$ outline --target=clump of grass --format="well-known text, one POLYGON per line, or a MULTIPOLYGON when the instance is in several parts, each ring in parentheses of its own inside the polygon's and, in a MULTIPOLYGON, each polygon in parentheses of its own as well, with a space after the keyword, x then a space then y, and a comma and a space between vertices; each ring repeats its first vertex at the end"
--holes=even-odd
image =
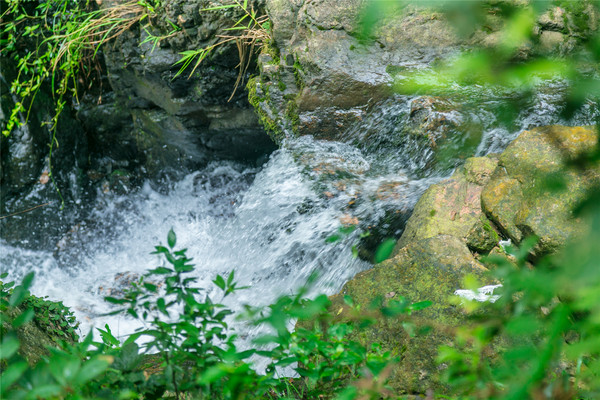
POLYGON ((233 98, 240 84, 244 84, 244 77, 251 62, 251 56, 257 46, 261 46, 267 43, 271 40, 270 26, 270 21, 267 15, 259 15, 252 5, 246 0, 242 2, 235 0, 232 4, 212 7, 200 10, 201 12, 212 11, 220 11, 228 9, 236 9, 241 10, 243 15, 231 27, 224 29, 223 34, 215 35, 220 39, 217 43, 195 50, 188 50, 180 53, 182 57, 175 65, 181 64, 181 67, 175 76, 181 75, 189 66, 194 65, 188 76, 191 77, 199 66, 213 50, 230 42, 235 42, 237 46, 239 59, 239 63, 237 67, 239 71, 237 79, 232 93, 228 100, 229 101, 233 98))

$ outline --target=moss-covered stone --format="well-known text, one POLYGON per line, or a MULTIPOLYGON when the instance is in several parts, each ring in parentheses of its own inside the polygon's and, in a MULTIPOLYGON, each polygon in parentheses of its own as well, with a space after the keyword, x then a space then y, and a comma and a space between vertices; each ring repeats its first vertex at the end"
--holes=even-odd
MULTIPOLYGON (((16 335, 20 343, 19 354, 31 365, 35 364, 44 356, 49 355, 48 347, 60 348, 64 342, 73 343, 79 339, 75 331, 77 324, 73 315, 61 302, 53 302, 49 300, 30 295, 25 298, 21 305, 14 307, 3 304, 0 306, 3 317, 0 329, 0 341, 7 335, 16 335), (15 330, 12 325, 12 321, 20 315, 30 309, 36 314, 33 320, 20 326, 15 330)), ((9 292, 5 292, 0 281, 0 289, 4 294, 9 292)))
POLYGON ((273 83, 262 83, 258 76, 251 78, 248 82, 246 87, 248 91, 248 99, 250 103, 254 108, 259 118, 260 123, 265 129, 268 134, 275 143, 280 144, 285 137, 282 127, 277 123, 276 116, 268 112, 269 94, 270 87, 273 83))
POLYGON ((451 178, 440 183, 431 186, 423 195, 416 205, 403 234, 396 247, 396 251, 410 243, 439 235, 451 235, 466 241, 480 252, 488 251, 496 244, 492 241, 498 237, 483 215, 481 208, 480 196, 483 188, 497 164, 497 160, 486 157, 469 158, 464 166, 456 171, 451 178))
POLYGON ((385 349, 401 357, 401 363, 394 368, 389 382, 397 393, 424 393, 429 389, 444 391, 444 385, 440 382, 439 375, 443 367, 436 364, 437 349, 441 344, 452 345, 452 328, 465 323, 465 316, 450 299, 455 290, 465 287, 463 281, 466 275, 474 275, 481 282, 486 282, 485 269, 473 256, 462 240, 454 236, 440 235, 412 242, 400 250, 395 257, 375 266, 373 269, 360 273, 347 283, 339 294, 332 297, 331 310, 342 320, 352 318, 350 308, 344 303, 343 296, 351 296, 355 304, 366 310, 373 301, 380 299, 386 303, 401 296, 412 302, 431 301, 432 305, 425 309, 414 312, 411 319, 418 327, 431 326, 429 333, 412 337, 403 326, 404 319, 386 319, 382 317, 373 325, 353 334, 353 338, 367 345, 377 342, 385 349))
POLYGON ((583 200, 587 192, 592 186, 600 183, 600 166, 581 170, 570 161, 595 148, 598 142, 598 134, 593 127, 576 127, 548 126, 525 131, 502 153, 498 166, 489 182, 485 186, 481 197, 484 213, 513 241, 518 242, 527 236, 536 235, 541 239, 534 250, 535 255, 549 254, 555 251, 574 235, 582 235, 585 231, 585 225, 582 220, 573 216, 572 211, 579 201, 583 200))

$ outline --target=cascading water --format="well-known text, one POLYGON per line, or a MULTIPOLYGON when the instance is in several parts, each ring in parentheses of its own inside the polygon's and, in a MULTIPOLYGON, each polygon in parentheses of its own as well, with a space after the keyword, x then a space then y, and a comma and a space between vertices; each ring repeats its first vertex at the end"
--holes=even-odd
MULTIPOLYGON (((404 222, 418 198, 429 185, 449 175, 465 156, 478 155, 501 151, 520 130, 531 126, 566 122, 559 119, 556 105, 561 96, 541 93, 529 108, 522 111, 513 130, 500 126, 494 118, 494 102, 482 103, 462 116, 450 113, 443 117, 459 127, 465 117, 478 132, 466 153, 457 152, 440 165, 435 158, 435 147, 421 137, 406 135, 404 129, 417 111, 411 105, 414 99, 400 96, 375 108, 362 124, 349 131, 344 142, 319 141, 307 136, 290 140, 260 168, 227 161, 214 162, 157 191, 148 183, 130 194, 120 195, 99 193, 88 217, 77 224, 58 242, 54 251, 29 250, 0 241, 0 270, 16 280, 29 271, 37 273, 32 293, 62 301, 73 309, 86 333, 92 326, 101 327, 107 322, 117 335, 123 336, 136 328, 135 323, 123 316, 103 316, 113 308, 101 298, 108 295, 116 296, 132 281, 159 262, 158 257, 150 255, 154 245, 163 244, 170 227, 178 234, 178 248, 187 248, 196 265, 195 275, 210 294, 214 277, 235 270, 240 286, 249 286, 230 300, 230 306, 267 304, 279 295, 293 293, 314 271, 320 275, 315 290, 331 294, 338 291, 345 281, 371 265, 353 256, 352 247, 359 243, 359 233, 384 223, 391 213, 402 213, 404 222), (345 225, 360 228, 331 244, 327 239, 345 225)), ((597 110, 593 109, 566 123, 589 124, 597 110)), ((448 147, 453 151, 464 148, 464 139, 459 137, 448 147)))

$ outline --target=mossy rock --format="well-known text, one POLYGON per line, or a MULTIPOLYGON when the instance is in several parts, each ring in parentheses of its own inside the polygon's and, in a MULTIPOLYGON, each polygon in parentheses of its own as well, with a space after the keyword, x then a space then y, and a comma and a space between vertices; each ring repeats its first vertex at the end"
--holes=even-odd
POLYGON ((534 251, 534 255, 539 256, 552 253, 565 244, 567 240, 575 235, 581 235, 586 231, 584 222, 573 215, 573 210, 585 197, 590 188, 600 183, 600 166, 596 165, 585 169, 579 168, 572 161, 595 148, 598 142, 598 134, 593 127, 579 127, 547 126, 524 131, 502 154, 497 168, 483 190, 481 198, 484 212, 511 240, 518 243, 525 237, 532 235, 538 236, 540 240, 534 251))
MULTIPOLYGON (((78 335, 74 332, 78 324, 69 309, 59 302, 55 302, 34 296, 30 294, 18 307, 2 306, 2 322, 0 328, 0 342, 6 336, 16 335, 20 343, 18 353, 31 365, 36 364, 41 358, 50 354, 48 348, 52 347, 59 348, 65 343, 74 344, 78 339, 78 335), (33 309, 35 316, 32 320, 14 329, 11 322, 29 309, 33 309)), ((1 370, 4 365, 0 365, 1 370)))
POLYGON ((430 332, 412 337, 403 326, 405 319, 387 319, 380 316, 375 324, 355 332, 352 338, 367 346, 373 343, 380 343, 384 350, 388 350, 401 358, 401 362, 395 367, 390 378, 390 384, 397 393, 425 393, 429 388, 438 392, 447 390, 440 379, 440 373, 443 367, 436 364, 437 350, 440 345, 452 345, 454 327, 466 324, 466 317, 451 300, 454 291, 464 287, 463 279, 468 275, 474 275, 481 283, 489 283, 490 279, 485 276, 486 269, 473 256, 463 241, 456 236, 439 235, 410 243, 401 249, 395 257, 376 265, 373 269, 360 273, 347 283, 339 294, 332 296, 331 311, 342 321, 352 319, 352 311, 344 301, 344 296, 349 295, 353 300, 355 305, 366 311, 376 299, 382 299, 384 304, 401 296, 412 302, 431 301, 432 305, 425 309, 413 312, 410 320, 416 324, 417 329, 429 326, 430 332))
POLYGON ((497 164, 498 160, 488 157, 477 157, 468 159, 463 167, 457 170, 451 178, 437 184, 432 185, 423 195, 416 205, 403 234, 396 247, 396 251, 411 243, 439 235, 451 235, 461 239, 476 251, 486 252, 492 249, 498 240, 498 236, 493 228, 482 212, 480 198, 483 186, 489 179, 497 164))

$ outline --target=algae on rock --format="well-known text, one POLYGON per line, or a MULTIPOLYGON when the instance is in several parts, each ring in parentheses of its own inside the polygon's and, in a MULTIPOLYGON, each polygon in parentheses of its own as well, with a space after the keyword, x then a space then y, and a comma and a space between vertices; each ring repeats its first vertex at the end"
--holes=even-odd
POLYGON ((489 280, 484 274, 486 270, 473 256, 463 241, 455 236, 445 235, 439 235, 412 242, 398 252, 396 256, 377 265, 373 269, 360 273, 347 283, 339 294, 331 297, 332 302, 331 311, 339 313, 337 318, 344 320, 351 317, 349 308, 344 302, 343 297, 347 295, 363 310, 368 310, 375 299, 381 299, 384 305, 392 299, 406 298, 409 302, 432 301, 432 306, 412 313, 410 321, 416 324, 416 329, 431 327, 430 331, 414 336, 407 330, 404 319, 378 318, 375 324, 352 334, 352 338, 367 346, 371 343, 380 343, 384 351, 388 350, 401 359, 400 363, 393 369, 389 384, 398 393, 424 393, 429 389, 444 391, 445 387, 440 378, 440 372, 444 367, 436 365, 437 348, 441 345, 451 345, 453 338, 452 328, 466 323, 466 316, 450 299, 454 291, 464 286, 464 278, 468 275, 474 275, 482 282, 489 280))
POLYGON ((540 239, 534 250, 536 256, 553 253, 565 244, 567 240, 575 235, 583 235, 587 228, 582 220, 573 216, 572 211, 577 204, 584 199, 590 188, 600 183, 600 167, 596 166, 586 170, 579 168, 575 162, 578 156, 593 150, 598 144, 598 134, 594 127, 580 127, 546 126, 525 131, 507 147, 500 157, 498 165, 491 178, 484 188, 481 197, 483 210, 499 229, 512 240, 517 243, 527 236, 535 235, 540 239))

